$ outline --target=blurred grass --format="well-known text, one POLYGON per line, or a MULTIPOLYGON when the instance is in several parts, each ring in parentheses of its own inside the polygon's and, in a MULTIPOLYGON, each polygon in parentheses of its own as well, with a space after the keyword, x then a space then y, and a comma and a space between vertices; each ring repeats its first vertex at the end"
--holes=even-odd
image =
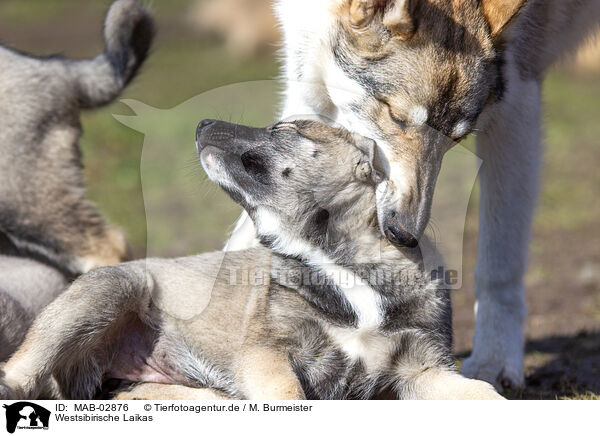
MULTIPOLYGON (((144 136, 118 123, 111 114, 115 113, 130 114, 129 110, 119 103, 101 111, 84 115, 83 120, 84 134, 82 145, 85 158, 86 176, 90 198, 98 203, 110 219, 123 227, 130 236, 138 254, 143 254, 145 246, 145 212, 141 194, 140 173, 140 161, 144 136)), ((224 55, 219 43, 195 41, 191 36, 189 40, 158 41, 152 55, 139 78, 125 95, 160 109, 169 109, 202 92, 234 83, 273 78, 277 72, 275 60, 269 56, 241 63, 224 55)), ((197 247, 181 247, 179 252, 173 247, 169 247, 169 241, 159 235, 152 235, 163 242, 164 254, 183 254, 220 248, 225 240, 227 231, 239 212, 218 189, 204 184, 200 190, 211 195, 198 195, 196 201, 203 201, 203 208, 198 208, 197 227, 199 236, 204 235, 204 243, 197 247)), ((167 125, 160 121, 162 134, 171 136, 162 138, 166 147, 176 144, 186 144, 193 151, 194 125, 188 123, 186 129, 181 128, 182 123, 170 118, 174 125, 167 125)), ((224 111, 221 117, 227 119, 231 114, 224 111)), ((202 118, 198 115, 196 123, 202 118)))
POLYGON ((535 224, 540 231, 547 230, 566 231, 584 228, 597 223, 600 216, 600 173, 597 168, 600 145, 600 81, 598 77, 574 77, 561 71, 555 71, 547 80, 544 90, 546 130, 546 141, 545 167, 542 193, 539 210, 535 224))

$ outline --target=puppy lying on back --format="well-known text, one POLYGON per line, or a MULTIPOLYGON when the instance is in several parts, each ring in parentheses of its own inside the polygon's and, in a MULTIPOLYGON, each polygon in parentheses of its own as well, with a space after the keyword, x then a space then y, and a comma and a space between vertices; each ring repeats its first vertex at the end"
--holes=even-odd
POLYGON ((37 398, 50 385, 58 398, 92 399, 106 380, 115 379, 135 384, 115 398, 174 399, 227 398, 252 399, 321 399, 372 398, 389 387, 401 398, 501 398, 488 383, 464 378, 455 371, 451 354, 450 300, 447 290, 422 272, 418 249, 399 251, 388 242, 378 227, 374 205, 377 188, 386 177, 386 163, 380 160, 375 142, 315 121, 283 122, 262 130, 207 120, 199 124, 197 136, 199 156, 208 175, 246 209, 256 224, 263 247, 236 252, 207 254, 173 260, 151 259, 98 269, 81 277, 37 318, 24 343, 5 366, 0 385, 0 398, 37 398))
POLYGON ((95 267, 119 263, 127 258, 127 245, 124 237, 120 231, 107 225, 95 208, 84 199, 84 193, 81 158, 78 141, 81 134, 80 113, 82 109, 92 109, 112 102, 133 78, 146 57, 153 37, 153 23, 146 10, 135 0, 117 0, 111 7, 105 20, 104 35, 106 47, 104 53, 90 60, 71 60, 59 56, 37 57, 0 46, 0 189, 0 230, 22 254, 40 257, 70 274, 79 274, 95 267))

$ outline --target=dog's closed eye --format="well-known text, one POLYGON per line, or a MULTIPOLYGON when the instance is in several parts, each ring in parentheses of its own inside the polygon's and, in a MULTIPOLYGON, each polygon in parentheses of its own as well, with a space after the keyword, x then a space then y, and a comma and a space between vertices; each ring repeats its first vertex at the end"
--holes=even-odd
POLYGON ((406 133, 408 128, 408 122, 404 119, 399 117, 395 114, 390 106, 388 106, 388 113, 390 118, 400 129, 402 133, 406 133))

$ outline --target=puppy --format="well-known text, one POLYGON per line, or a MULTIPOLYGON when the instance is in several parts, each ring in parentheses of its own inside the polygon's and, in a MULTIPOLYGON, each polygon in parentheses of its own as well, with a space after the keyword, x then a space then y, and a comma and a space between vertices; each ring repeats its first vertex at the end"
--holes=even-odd
POLYGON ((3 100, 0 113, 0 361, 7 359, 17 348, 36 315, 65 288, 73 277, 94 267, 118 263, 128 257, 127 245, 121 231, 107 225, 93 206, 84 199, 82 168, 78 142, 81 131, 79 118, 81 110, 94 108, 111 102, 133 78, 147 55, 153 36, 152 21, 147 13, 135 0, 120 0, 114 3, 107 14, 104 33, 106 44, 105 52, 93 59, 77 61, 56 56, 41 58, 0 46, 0 95, 3 100))
POLYGON ((501 399, 488 383, 464 378, 455 371, 451 354, 450 300, 443 284, 423 274, 418 250, 395 248, 381 232, 376 219, 376 190, 387 178, 386 165, 373 141, 326 124, 308 120, 278 123, 263 130, 207 120, 198 125, 197 146, 201 161, 209 177, 245 208, 256 224, 262 247, 230 253, 219 252, 172 260, 152 259, 97 269, 81 277, 37 318, 23 345, 5 365, 0 396, 8 398, 35 398, 53 389, 56 398, 93 399, 105 380, 114 379, 140 384, 117 395, 118 399, 140 398, 337 399, 367 399, 390 387, 400 399, 501 399))
POLYGON ((80 113, 82 109, 92 109, 109 103, 115 99, 135 76, 146 57, 154 34, 152 20, 144 8, 135 0, 117 0, 111 7, 106 17, 104 35, 106 47, 104 53, 90 60, 72 60, 58 56, 38 57, 0 46, 0 94, 3 103, 0 107, 0 230, 21 255, 38 257, 69 274, 80 274, 95 267, 119 263, 128 257, 127 244, 121 231, 107 225, 93 205, 84 199, 81 157, 78 141, 81 134, 80 113))
POLYGON ((0 255, 0 317, 0 362, 6 360, 17 348, 23 340, 28 329, 36 315, 68 286, 67 278, 58 270, 36 260, 11 256, 0 255))

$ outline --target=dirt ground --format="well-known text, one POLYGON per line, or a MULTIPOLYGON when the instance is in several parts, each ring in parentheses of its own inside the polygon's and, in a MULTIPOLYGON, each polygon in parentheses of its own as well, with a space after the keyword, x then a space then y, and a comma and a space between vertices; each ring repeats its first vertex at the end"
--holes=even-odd
MULTIPOLYGON (((553 271, 553 277, 527 286, 527 301, 529 314, 526 325, 526 389, 522 392, 507 392, 508 398, 525 399, 589 398, 600 395, 600 322, 599 318, 600 298, 600 267, 598 263, 588 263, 589 259, 577 250, 578 244, 589 244, 589 238, 594 235, 594 243, 600 246, 599 231, 595 228, 590 231, 582 230, 576 234, 564 235, 539 234, 535 237, 547 239, 548 252, 532 256, 530 265, 543 264, 553 271)), ((468 357, 472 344, 474 318, 473 311, 473 275, 465 278, 465 286, 454 293, 453 299, 455 348, 459 361, 468 357)), ((468 232, 466 243, 470 252, 476 248, 476 234, 468 232)), ((467 262, 466 275, 472 270, 473 262, 467 262)))

